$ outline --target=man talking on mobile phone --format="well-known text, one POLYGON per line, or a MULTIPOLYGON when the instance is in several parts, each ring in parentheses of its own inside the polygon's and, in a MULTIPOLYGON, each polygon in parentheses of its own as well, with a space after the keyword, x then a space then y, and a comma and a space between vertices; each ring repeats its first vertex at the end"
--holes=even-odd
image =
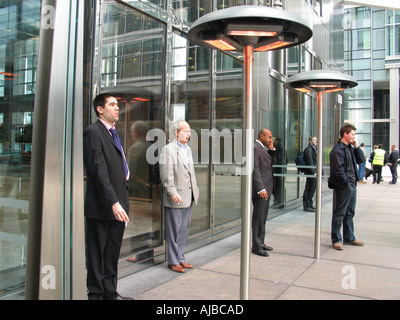
POLYGON ((348 245, 361 246, 365 245, 362 241, 356 240, 354 233, 354 225, 353 220, 355 213, 357 190, 357 184, 359 180, 357 165, 364 162, 365 158, 361 148, 359 148, 355 139, 356 135, 356 127, 351 124, 344 124, 340 131, 341 138, 332 150, 330 154, 330 176, 328 182, 329 188, 333 189, 333 208, 331 232, 331 238, 334 250, 343 250, 343 243, 348 245), (341 228, 343 224, 343 238, 341 234, 341 228))

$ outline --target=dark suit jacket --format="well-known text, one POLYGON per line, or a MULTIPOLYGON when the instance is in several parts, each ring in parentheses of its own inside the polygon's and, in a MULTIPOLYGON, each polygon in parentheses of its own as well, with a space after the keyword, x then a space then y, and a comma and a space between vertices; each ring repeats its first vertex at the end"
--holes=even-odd
MULTIPOLYGON (((311 144, 309 144, 304 151, 304 157, 305 165, 310 166, 316 166, 317 164, 317 153, 316 151, 311 144)), ((311 175, 315 174, 317 172, 316 168, 306 168, 305 173, 311 175)))
POLYGON ((254 144, 254 164, 252 180, 253 186, 253 198, 258 198, 261 196, 257 193, 264 189, 267 191, 269 198, 272 194, 273 188, 273 171, 272 167, 275 162, 276 154, 276 150, 271 150, 267 151, 259 142, 255 141, 254 144))
POLYGON ((114 203, 119 202, 128 215, 129 213, 129 205, 128 184, 126 180, 123 162, 121 153, 107 129, 99 120, 85 129, 83 142, 84 150, 84 162, 86 169, 87 176, 86 187, 85 210, 85 216, 88 218, 104 220, 114 220, 115 218, 111 208, 114 203))

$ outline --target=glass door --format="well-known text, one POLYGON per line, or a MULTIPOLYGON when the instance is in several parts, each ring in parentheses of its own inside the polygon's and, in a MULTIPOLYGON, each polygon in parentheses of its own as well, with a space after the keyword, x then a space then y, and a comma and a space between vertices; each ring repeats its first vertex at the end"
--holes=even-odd
POLYGON ((118 2, 106 2, 101 5, 101 25, 97 38, 96 55, 94 60, 98 62, 94 70, 94 88, 98 88, 102 92, 111 92, 117 95, 120 109, 120 118, 116 125, 124 148, 130 171, 129 187, 130 203, 130 222, 126 230, 121 250, 120 275, 132 273, 132 269, 144 268, 146 262, 154 262, 158 257, 163 262, 164 256, 162 224, 161 187, 159 177, 158 166, 147 159, 146 152, 158 140, 150 133, 155 129, 161 130, 163 125, 165 70, 165 46, 166 24, 118 2))

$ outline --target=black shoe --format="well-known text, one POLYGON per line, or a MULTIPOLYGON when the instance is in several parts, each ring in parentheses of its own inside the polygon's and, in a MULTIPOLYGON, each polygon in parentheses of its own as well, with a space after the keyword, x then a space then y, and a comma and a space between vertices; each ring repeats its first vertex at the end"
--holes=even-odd
POLYGON ((127 297, 122 297, 121 295, 117 294, 118 295, 113 298, 107 299, 103 299, 106 300, 134 300, 133 298, 127 297))
POLYGON ((252 250, 252 253, 260 256, 267 257, 269 256, 268 252, 267 252, 264 250, 252 250))
POLYGON ((304 208, 303 211, 308 212, 315 212, 316 210, 312 208, 308 207, 306 208, 304 208))
POLYGON ((269 251, 273 251, 273 248, 268 246, 264 244, 263 243, 262 247, 264 250, 269 251))

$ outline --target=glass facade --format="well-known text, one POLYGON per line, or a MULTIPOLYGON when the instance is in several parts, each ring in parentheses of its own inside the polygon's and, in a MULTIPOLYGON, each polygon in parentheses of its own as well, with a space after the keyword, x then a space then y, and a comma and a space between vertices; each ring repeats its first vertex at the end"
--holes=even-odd
MULTIPOLYGON (((148 1, 85 1, 85 23, 83 28, 75 30, 72 21, 68 28, 84 38, 83 45, 69 48, 82 62, 82 99, 70 102, 72 114, 66 117, 61 137, 65 143, 57 163, 57 155, 48 156, 51 165, 62 172, 64 186, 57 195, 62 206, 61 221, 64 239, 45 249, 49 257, 60 245, 63 287, 57 297, 72 297, 74 274, 69 268, 73 259, 67 253, 74 250, 71 239, 75 240, 75 222, 70 212, 82 216, 81 199, 74 191, 75 185, 79 187, 86 182, 79 155, 82 144, 80 138, 84 129, 96 119, 89 102, 100 92, 111 91, 119 96, 120 120, 117 125, 131 171, 130 180, 131 223, 125 233, 119 267, 121 277, 164 261, 166 257, 160 183, 157 162, 149 163, 145 155, 150 149, 157 158, 160 139, 166 139, 172 121, 183 118, 191 124, 192 134, 191 145, 193 150, 197 179, 201 193, 199 205, 194 208, 189 241, 189 250, 217 240, 240 231, 242 178, 235 172, 242 162, 243 94, 243 74, 240 54, 232 55, 197 47, 188 41, 186 35, 191 23, 206 13, 231 6, 257 4, 270 5, 272 1, 191 0, 185 1, 164 0, 148 1), (67 158, 70 152, 78 155, 71 161, 67 158)), ((40 1, 3 1, 0 7, 0 95, 1 164, 0 191, 0 295, 24 287, 26 262, 25 255, 29 210, 30 178, 30 154, 36 150, 31 141, 38 70, 39 30, 41 20, 40 1)), ((342 14, 340 1, 310 1, 282 0, 283 8, 315 21, 313 40, 301 46, 274 52, 255 54, 254 98, 255 134, 264 127, 272 131, 278 153, 270 218, 302 204, 305 177, 297 171, 294 160, 298 153, 307 146, 309 137, 317 134, 317 96, 284 90, 282 85, 288 77, 303 71, 343 67, 343 50, 333 49, 344 33, 336 19, 342 14)), ((344 116, 342 95, 330 94, 323 101, 323 128, 324 166, 328 166, 328 152, 337 141, 344 116)), ((356 54, 364 54, 368 32, 359 32, 354 47, 356 54)), ((50 115, 60 107, 49 105, 49 137, 57 132, 57 124, 50 115)), ((356 96, 362 107, 363 96, 370 88, 361 84, 356 96)), ((64 80, 69 85, 77 79, 72 74, 64 80)), ((43 234, 49 242, 54 235, 45 229, 43 234)), ((55 86, 52 92, 55 96, 64 89, 55 86)), ((49 218, 43 214, 44 227, 49 218)), ((47 262, 42 253, 41 266, 47 262)), ((355 99, 347 99, 350 106, 355 99)), ((361 64, 358 71, 365 72, 361 64)), ((329 191, 323 183, 323 191, 329 191)))
POLYGON ((34 98, 36 87, 36 71, 38 55, 41 1, 35 0, 30 2, 18 1, 2 1, 0 5, 0 296, 24 285, 25 277, 29 205, 30 180, 32 144, 32 131, 34 107, 34 98))
POLYGON ((390 92, 391 82, 397 79, 391 80, 390 68, 398 68, 400 26, 400 14, 396 11, 358 6, 344 11, 345 41, 345 71, 353 76, 358 82, 358 86, 345 92, 345 121, 357 119, 356 124, 359 141, 365 143, 368 155, 375 144, 382 144, 385 150, 390 150, 390 145, 398 141, 399 133, 391 132, 390 119, 399 119, 399 115, 390 111, 391 96, 399 96, 398 92, 390 92))

